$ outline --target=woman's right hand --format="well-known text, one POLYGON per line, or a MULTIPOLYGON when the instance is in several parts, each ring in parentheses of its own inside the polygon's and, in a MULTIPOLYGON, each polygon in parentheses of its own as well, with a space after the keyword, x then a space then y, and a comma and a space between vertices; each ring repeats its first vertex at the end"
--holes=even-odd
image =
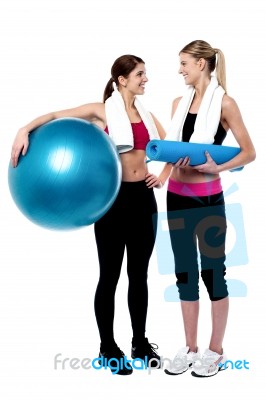
POLYGON ((174 168, 185 168, 190 165, 190 160, 188 156, 184 157, 186 158, 181 158, 174 164, 173 165, 174 168))
POLYGON ((11 157, 11 163, 13 167, 17 167, 18 161, 20 154, 25 155, 27 151, 29 144, 29 137, 28 139, 29 133, 25 129, 21 128, 18 132, 16 136, 12 146, 11 157))

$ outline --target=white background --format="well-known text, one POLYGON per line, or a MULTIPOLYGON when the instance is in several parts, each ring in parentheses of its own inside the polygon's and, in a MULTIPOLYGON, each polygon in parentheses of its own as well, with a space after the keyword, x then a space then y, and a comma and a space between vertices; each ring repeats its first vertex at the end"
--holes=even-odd
MULTIPOLYGON (((5 400, 22 399, 32 400, 94 398, 100 399, 126 397, 130 399, 195 397, 199 399, 250 398, 263 384, 263 357, 265 330, 262 326, 265 313, 261 306, 265 275, 263 222, 265 218, 263 194, 264 176, 262 172, 265 120, 265 22, 266 6, 263 0, 233 0, 229 1, 193 0, 182 2, 175 0, 96 0, 2 0, 0 7, 0 108, 1 112, 0 157, 1 200, 0 207, 1 240, 0 263, 0 367, 1 375, 0 397, 5 400), (98 276, 98 262, 92 226, 73 232, 54 232, 35 226, 20 213, 13 202, 8 190, 7 175, 11 146, 18 128, 40 115, 50 111, 72 107, 88 102, 101 101, 104 87, 110 76, 111 65, 118 56, 127 53, 136 54, 145 60, 149 81, 142 101, 168 129, 172 99, 182 94, 184 84, 178 73, 178 52, 185 44, 196 39, 206 40, 214 47, 221 48, 226 57, 228 93, 236 99, 257 151, 257 160, 239 173, 224 172, 222 177, 225 190, 236 183, 238 190, 226 198, 227 203, 240 203, 243 211, 249 260, 247 265, 228 269, 228 277, 245 282, 249 291, 246 297, 232 297, 224 346, 229 359, 250 361, 250 369, 225 371, 210 379, 195 379, 188 373, 178 377, 167 376, 163 371, 135 371, 130 377, 112 376, 110 371, 54 369, 53 361, 56 354, 71 358, 98 357, 99 340, 93 308, 94 294, 98 276)), ((164 301, 164 289, 174 283, 174 275, 160 275, 155 251, 150 264, 149 281, 150 290, 147 335, 150 341, 158 343, 160 355, 173 358, 178 348, 185 345, 179 303, 164 301)), ((124 265, 117 291, 115 330, 117 342, 130 358, 131 327, 127 307, 127 279, 124 265)), ((202 351, 207 347, 210 334, 210 308, 208 299, 202 287, 199 332, 199 345, 202 351)), ((156 192, 159 209, 165 211, 165 188, 156 192)), ((150 169, 156 172, 159 166, 151 162, 150 169)), ((233 246, 234 236, 233 232, 227 246, 233 246)), ((234 144, 230 134, 226 143, 234 144)))

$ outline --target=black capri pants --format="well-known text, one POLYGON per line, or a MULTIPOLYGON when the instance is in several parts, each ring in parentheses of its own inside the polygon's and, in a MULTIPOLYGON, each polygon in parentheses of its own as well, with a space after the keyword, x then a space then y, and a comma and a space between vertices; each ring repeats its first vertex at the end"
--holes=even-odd
POLYGON ((226 272, 225 261, 226 220, 225 207, 223 192, 209 196, 195 197, 183 196, 167 191, 167 216, 172 249, 174 254, 175 266, 176 282, 179 292, 180 300, 187 301, 197 301, 199 298, 199 260, 201 267, 201 277, 206 287, 211 301, 215 301, 220 300, 228 296, 228 292, 225 277, 226 272))

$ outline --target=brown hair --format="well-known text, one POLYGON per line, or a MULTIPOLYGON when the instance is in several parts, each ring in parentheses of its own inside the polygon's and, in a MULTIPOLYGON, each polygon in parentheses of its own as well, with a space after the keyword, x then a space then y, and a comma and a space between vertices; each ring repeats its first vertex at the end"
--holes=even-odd
POLYGON ((115 60, 111 69, 111 77, 107 83, 104 92, 103 96, 103 100, 104 104, 105 102, 111 95, 114 89, 113 86, 113 82, 114 82, 118 85, 118 77, 121 76, 127 78, 130 73, 135 68, 137 64, 145 62, 140 58, 136 56, 128 54, 129 55, 123 55, 118 58, 115 60))

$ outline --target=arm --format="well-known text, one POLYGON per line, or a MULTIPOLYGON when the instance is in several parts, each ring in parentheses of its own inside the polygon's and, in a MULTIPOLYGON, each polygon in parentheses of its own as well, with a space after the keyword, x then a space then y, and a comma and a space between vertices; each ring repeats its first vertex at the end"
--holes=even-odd
POLYGON ((221 122, 224 127, 231 130, 240 148, 240 153, 231 160, 225 163, 218 165, 214 162, 208 153, 206 153, 207 161, 206 163, 193 168, 197 169, 199 172, 215 174, 224 171, 234 169, 241 166, 245 165, 255 160, 256 156, 255 149, 243 120, 239 109, 237 104, 234 99, 224 94, 222 105, 222 111, 221 122))
POLYGON ((175 112, 182 97, 177 97, 179 98, 174 99, 172 103, 171 117, 172 119, 175 112))
POLYGON ((159 180, 160 180, 162 186, 164 185, 171 173, 173 167, 172 163, 165 163, 165 164, 159 176, 159 180))
POLYGON ((226 95, 225 95, 223 100, 222 107, 222 124, 224 120, 224 122, 232 132, 241 150, 239 154, 231 160, 219 166, 219 172, 226 170, 232 169, 237 167, 245 165, 255 160, 256 156, 255 149, 243 120, 239 109, 237 104, 234 99, 226 95))
MULTIPOLYGON (((173 167, 173 163, 165 163, 165 164, 158 178, 157 178, 159 183, 156 184, 155 187, 160 188, 163 186, 169 177, 171 173, 173 167)), ((182 159, 178 160, 178 161, 175 165, 176 168, 181 167, 185 167, 190 164, 189 163, 189 159, 187 156, 184 160, 182 159)), ((181 99, 181 97, 177 97, 179 98, 174 99, 172 103, 171 118, 172 118, 176 110, 181 99)), ((165 133, 164 131, 164 137, 162 138, 165 138, 165 133)))
POLYGON ((29 145, 29 141, 28 137, 31 132, 35 129, 44 124, 55 119, 67 117, 73 117, 91 120, 97 119, 105 122, 105 109, 103 103, 90 103, 75 108, 58 111, 49 113, 38 117, 23 127, 19 129, 12 146, 11 160, 13 167, 16 167, 18 163, 18 159, 20 154, 25 155, 27 151, 29 145))
POLYGON ((151 115, 153 119, 157 129, 158 133, 160 137, 160 139, 164 139, 166 135, 166 133, 162 125, 161 124, 153 114, 151 112, 151 115))
MULTIPOLYGON (((150 184, 149 183, 149 187, 152 187, 161 188, 164 184, 168 178, 171 172, 172 168, 172 164, 168 163, 166 163, 160 174, 158 178, 154 175, 149 173, 146 176, 147 180, 150 184)), ((161 140, 165 139, 166 133, 164 129, 158 120, 152 115, 153 118, 157 128, 161 140)))

